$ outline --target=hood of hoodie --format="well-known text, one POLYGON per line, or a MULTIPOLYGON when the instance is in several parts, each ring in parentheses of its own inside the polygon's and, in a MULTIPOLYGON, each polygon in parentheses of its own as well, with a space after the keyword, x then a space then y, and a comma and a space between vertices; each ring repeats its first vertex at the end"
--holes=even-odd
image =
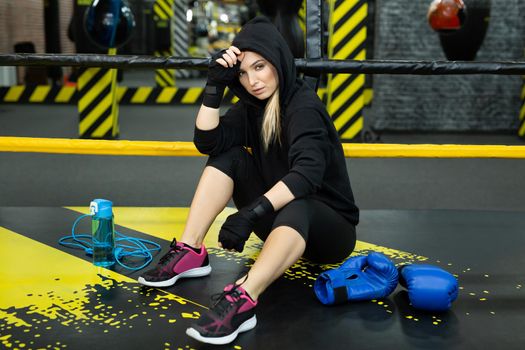
MULTIPOLYGON (((232 45, 237 47, 242 51, 252 51, 257 53, 270 62, 277 69, 279 87, 280 99, 282 105, 286 105, 286 103, 293 93, 296 80, 296 68, 293 55, 288 45, 273 23, 266 17, 262 16, 258 16, 246 23, 242 28, 233 41, 232 45)), ((244 89, 239 80, 236 80, 228 86, 241 101, 260 107, 264 107, 267 100, 259 100, 244 89)))

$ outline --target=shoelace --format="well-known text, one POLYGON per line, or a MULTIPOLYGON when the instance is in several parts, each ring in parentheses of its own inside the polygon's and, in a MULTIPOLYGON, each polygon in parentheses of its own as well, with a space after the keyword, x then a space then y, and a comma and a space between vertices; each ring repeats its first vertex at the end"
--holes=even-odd
POLYGON ((234 303, 240 299, 241 293, 234 286, 231 290, 227 291, 223 291, 223 292, 212 295, 211 298, 214 303, 212 308, 216 313, 222 317, 225 314, 230 310, 234 303), (233 300, 228 300, 227 296, 229 296, 233 300))
POLYGON ((160 258, 159 262, 159 266, 163 266, 167 264, 171 259, 173 255, 182 251, 182 247, 177 245, 177 243, 175 239, 174 239, 170 245, 170 251, 160 258))

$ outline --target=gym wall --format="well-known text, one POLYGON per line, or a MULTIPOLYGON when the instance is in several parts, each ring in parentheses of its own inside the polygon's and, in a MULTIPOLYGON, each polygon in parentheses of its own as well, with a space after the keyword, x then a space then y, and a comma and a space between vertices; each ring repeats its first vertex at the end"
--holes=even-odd
MULTIPOLYGON (((521 76, 476 75, 439 76, 375 75, 373 82, 374 99, 370 108, 365 110, 365 118, 372 129, 380 131, 389 130, 405 131, 409 130, 430 131, 508 131, 517 132, 519 111, 521 104, 520 97, 523 81, 521 76)), ((397 0, 375 0, 376 17, 374 59, 436 60, 446 60, 437 33, 432 30, 428 24, 426 14, 431 1, 397 0)), ((476 57, 476 61, 523 60, 525 32, 525 2, 521 0, 492 0, 490 23, 483 43, 476 57)), ((464 0, 467 5, 473 1, 486 1, 484 0, 464 0)))
MULTIPOLYGON (((44 0, 0 0, 0 52, 7 53, 13 53, 15 44, 19 42, 33 42, 37 53, 45 53, 44 28, 44 0)), ((73 6, 73 0, 59 0, 60 23, 61 39, 61 47, 63 53, 75 53, 74 45, 67 37, 67 30, 71 17, 73 6)))

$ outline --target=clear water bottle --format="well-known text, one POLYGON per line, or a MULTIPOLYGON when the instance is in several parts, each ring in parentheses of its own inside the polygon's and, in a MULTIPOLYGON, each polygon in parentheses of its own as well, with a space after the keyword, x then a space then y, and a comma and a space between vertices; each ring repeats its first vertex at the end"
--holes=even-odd
POLYGON ((93 265, 104 267, 112 266, 115 262, 114 249, 115 251, 115 241, 113 217, 112 208, 113 204, 111 201, 103 199, 95 199, 90 204, 90 209, 92 221, 93 260, 93 265))

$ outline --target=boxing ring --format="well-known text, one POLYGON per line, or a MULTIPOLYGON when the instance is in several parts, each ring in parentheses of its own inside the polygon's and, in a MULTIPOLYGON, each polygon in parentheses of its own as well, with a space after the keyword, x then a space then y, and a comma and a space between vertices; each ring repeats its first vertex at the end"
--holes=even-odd
MULTIPOLYGON (((302 259, 290 268, 261 298, 257 313, 259 324, 253 331, 239 336, 227 349, 266 349, 274 346, 289 349, 394 348, 409 349, 519 348, 525 343, 524 324, 525 244, 525 216, 519 211, 491 210, 362 210, 355 255, 365 255, 372 251, 382 252, 398 265, 416 262, 425 262, 445 268, 458 278, 460 287, 459 297, 447 313, 429 313, 416 310, 409 305, 405 292, 399 287, 387 299, 325 307, 315 299, 312 284, 321 271, 335 266, 319 266, 302 259)), ((71 225, 80 214, 88 212, 88 207, 72 206, 66 203, 60 207, 0 207, 1 273, 3 278, 0 290, 0 339, 5 348, 95 348, 164 349, 199 349, 207 347, 186 337, 185 328, 209 306, 209 297, 251 266, 262 244, 256 237, 250 238, 244 253, 230 253, 217 248, 218 229, 232 208, 226 208, 213 224, 206 239, 213 271, 208 278, 183 280, 172 287, 161 290, 139 286, 136 280, 139 273, 116 266, 110 269, 95 268, 85 252, 60 246, 57 241, 71 230, 71 225)), ((115 156, 164 157, 201 157, 190 142, 116 141, 11 137, 0 137, 0 151, 4 154, 55 154, 97 157, 115 156)), ((314 59, 297 60, 298 69, 306 73, 335 72, 377 74, 525 74, 525 62, 486 62, 337 61, 314 59)), ((378 158, 503 159, 518 162, 525 157, 525 146, 466 145, 344 144, 345 157, 351 158, 378 158)), ((202 59, 91 55, 19 55, 0 55, 0 65, 62 65, 113 68, 182 68, 205 69, 209 61, 202 59)), ((118 231, 135 237, 148 239, 167 247, 173 236, 180 238, 188 207, 125 207, 117 204, 114 213, 118 231)), ((89 225, 78 225, 80 232, 89 232, 89 225)), ((160 259, 160 253, 155 255, 153 265, 160 259)), ((142 184, 135 184, 138 192, 142 184)))

